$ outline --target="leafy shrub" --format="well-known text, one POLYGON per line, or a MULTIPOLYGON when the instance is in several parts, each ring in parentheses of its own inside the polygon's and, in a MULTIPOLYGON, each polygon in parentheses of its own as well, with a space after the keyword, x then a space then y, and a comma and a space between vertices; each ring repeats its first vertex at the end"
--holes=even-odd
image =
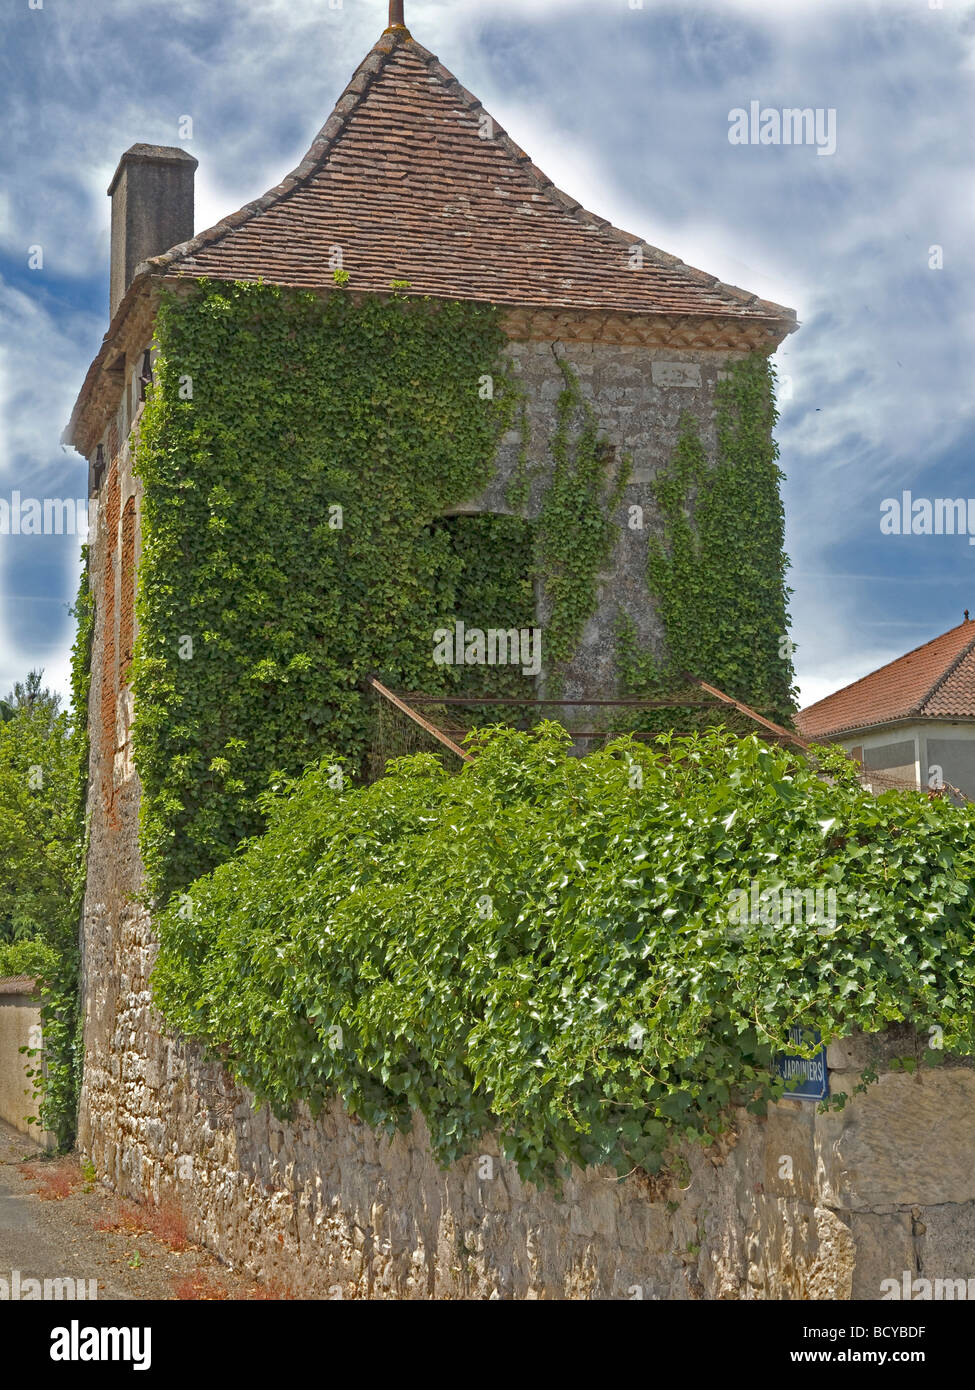
POLYGON ((428 754, 392 762, 388 776, 367 788, 333 791, 325 764, 266 799, 269 828, 162 913, 155 994, 171 1024, 200 1040, 282 1117, 300 1101, 315 1111, 335 1093, 366 1122, 392 1130, 421 1110, 442 1163, 471 1151, 482 1133, 495 1129, 525 1179, 552 1179, 568 1160, 658 1171, 673 1141, 716 1136, 735 1101, 760 1114, 783 1088, 769 1069, 792 1024, 820 1028, 825 1039, 900 1021, 943 1027, 945 1049, 972 1052, 975 1003, 971 890, 975 811, 913 793, 866 794, 843 757, 821 749, 817 766, 794 753, 722 731, 642 745, 622 741, 582 759, 569 756, 565 730, 549 723, 530 734, 498 728, 485 737, 477 761, 453 778, 428 754), (836 892, 835 930, 773 918, 732 923, 728 902, 754 880, 765 890, 831 888, 836 892))
POLYGON ((28 939, 0 946, 0 978, 19 976, 32 976, 42 980, 50 975, 56 969, 58 961, 57 952, 45 943, 39 940, 28 939))

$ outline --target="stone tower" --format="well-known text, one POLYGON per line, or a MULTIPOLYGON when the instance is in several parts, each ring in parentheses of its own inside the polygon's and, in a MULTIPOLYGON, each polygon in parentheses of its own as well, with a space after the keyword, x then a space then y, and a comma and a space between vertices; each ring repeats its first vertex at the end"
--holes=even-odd
MULTIPOLYGON (((390 26, 360 65, 302 162, 278 186, 201 234, 194 236, 192 181, 195 162, 179 149, 137 145, 127 152, 113 182, 111 324, 86 377, 64 438, 89 460, 92 498, 89 567, 95 610, 90 701, 90 856, 83 930, 84 1077, 79 1134, 81 1147, 119 1191, 152 1197, 176 1190, 186 1199, 196 1232, 230 1259, 241 1256, 259 1226, 268 1241, 292 1239, 269 1204, 272 1159, 267 1117, 256 1116, 223 1076, 165 1033, 151 1007, 148 981, 154 950, 151 920, 135 899, 143 885, 138 835, 140 784, 132 743, 133 702, 130 686, 144 493, 133 467, 161 291, 189 289, 197 280, 258 282, 334 295, 334 248, 357 294, 388 296, 391 282, 408 284, 407 294, 496 305, 502 312, 509 357, 523 385, 532 440, 548 439, 563 379, 559 358, 571 365, 613 449, 632 455, 633 471, 623 503, 651 506, 647 485, 675 448, 682 411, 692 412, 706 444, 715 445, 715 385, 728 360, 771 351, 796 327, 792 311, 722 283, 618 229, 556 188, 476 100, 404 27, 401 5, 393 6, 390 26), (219 1196, 219 1211, 202 1203, 200 1181, 219 1196)), ((647 535, 621 531, 578 650, 566 673, 567 694, 594 695, 615 685, 615 620, 622 609, 645 644, 660 643, 661 629, 645 580, 647 535)), ((326 1166, 327 1131, 308 1122, 303 1130, 275 1128, 275 1152, 300 1153, 291 1201, 317 1211, 324 1199, 316 1177, 326 1166)), ((521 440, 513 431, 501 444, 494 483, 460 511, 502 513, 521 440)), ((526 516, 538 515, 548 462, 539 443, 526 516)))

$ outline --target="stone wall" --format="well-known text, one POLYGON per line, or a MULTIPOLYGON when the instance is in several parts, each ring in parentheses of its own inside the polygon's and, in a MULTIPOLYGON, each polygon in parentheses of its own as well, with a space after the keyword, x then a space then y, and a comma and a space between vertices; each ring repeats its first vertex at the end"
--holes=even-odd
POLYGON ((117 790, 113 810, 121 829, 110 839, 94 831, 85 922, 85 1066, 79 1144, 105 1182, 123 1195, 181 1206, 193 1236, 230 1263, 304 1296, 325 1298, 878 1299, 886 1278, 968 1278, 975 1273, 975 1069, 959 1061, 911 1076, 884 1070, 884 1056, 917 1050, 910 1036, 834 1045, 829 1053, 831 1090, 852 1092, 867 1061, 883 1072, 880 1081, 838 1113, 819 1114, 811 1102, 784 1101, 764 1120, 739 1111, 727 1140, 712 1150, 690 1149, 685 1172, 668 1188, 635 1174, 620 1182, 608 1171, 575 1172, 560 1197, 523 1185, 492 1143, 446 1172, 437 1169, 419 1120, 411 1134, 388 1139, 351 1120, 337 1104, 316 1120, 301 1112, 287 1125, 257 1111, 222 1069, 202 1063, 194 1047, 168 1037, 151 1006, 149 977, 156 950, 149 917, 129 896, 140 877, 135 835, 139 784, 134 777, 117 790))
MULTIPOLYGON (((695 418, 705 450, 712 459, 717 449, 715 391, 720 373, 737 353, 593 342, 536 342, 512 343, 508 353, 528 401, 529 467, 533 479, 526 514, 530 519, 538 516, 551 466, 549 444, 557 429, 557 403, 566 383, 558 360, 563 359, 572 369, 613 450, 607 461, 608 479, 626 454, 632 458, 631 480, 617 511, 618 540, 599 580, 596 611, 589 617, 577 653, 565 668, 565 698, 607 694, 615 688, 617 627, 620 611, 633 622, 639 642, 664 656, 664 630, 647 588, 646 571, 649 539, 661 533, 661 522, 650 490, 654 478, 670 461, 678 441, 680 418, 686 410, 695 418), (630 513, 633 506, 642 508, 642 518, 630 513)), ((456 510, 460 512, 511 512, 504 497, 521 448, 521 434, 514 428, 501 442, 495 479, 483 496, 456 510)), ((538 596, 538 616, 543 624, 548 616, 542 594, 538 596)))
MULTIPOLYGON (((686 1169, 668 1186, 635 1174, 621 1181, 606 1169, 573 1173, 560 1196, 524 1185, 493 1143, 445 1172, 432 1159, 421 1119, 409 1135, 381 1136, 349 1118, 337 1103, 316 1120, 302 1112, 286 1125, 259 1111, 219 1068, 201 1063, 195 1048, 166 1037, 150 1005, 148 974, 155 951, 146 913, 129 906, 112 931, 103 914, 92 924, 94 936, 110 947, 86 1023, 88 1053, 81 1144, 108 1185, 127 1196, 179 1204, 195 1237, 230 1263, 304 1296, 321 1298, 784 1299, 880 1299, 883 1280, 971 1277, 975 1244, 975 1070, 960 1064, 911 1076, 890 1072, 840 1112, 819 1114, 812 1102, 784 1101, 764 1120, 738 1111, 728 1138, 711 1150, 689 1149, 686 1169)), ((831 1089, 853 1091, 862 1064, 856 1046, 832 1048, 831 1089)), ((893 1051, 914 1047, 899 1039, 893 1051)))

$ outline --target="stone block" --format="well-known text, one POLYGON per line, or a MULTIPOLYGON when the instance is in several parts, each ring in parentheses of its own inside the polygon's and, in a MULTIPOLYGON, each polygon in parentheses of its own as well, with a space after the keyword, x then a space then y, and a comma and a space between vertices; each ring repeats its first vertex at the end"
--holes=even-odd
POLYGON ((964 1204, 975 1198, 975 1168, 971 1156, 975 1146, 975 1071, 943 1068, 913 1074, 887 1073, 839 1112, 818 1116, 816 1138, 822 1197, 825 1204, 839 1209, 887 1211, 914 1205, 964 1204))
POLYGON ((803 1107, 801 1102, 783 1102, 769 1110, 764 1135, 764 1190, 768 1194, 785 1198, 796 1198, 813 1203, 817 1196, 817 1167, 814 1141, 815 1129, 815 1108, 810 1105, 803 1107))
MULTIPOLYGON (((919 1257, 917 1273, 929 1279, 956 1279, 975 1280, 975 1202, 922 1208, 917 1227, 921 1232, 915 1240, 919 1257)), ((975 1282, 971 1289, 975 1296, 975 1282)))
POLYGON ((899 1280, 903 1270, 913 1270, 915 1263, 914 1240, 910 1213, 900 1212, 881 1214, 869 1212, 853 1212, 850 1217, 850 1227, 855 1247, 855 1266, 851 1297, 857 1300, 878 1300, 882 1298, 882 1281, 892 1277, 899 1280))

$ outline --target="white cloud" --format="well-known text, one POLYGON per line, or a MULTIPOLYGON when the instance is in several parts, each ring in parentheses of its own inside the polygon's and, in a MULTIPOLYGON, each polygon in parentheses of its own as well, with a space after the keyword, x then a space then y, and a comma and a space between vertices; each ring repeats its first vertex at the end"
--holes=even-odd
POLYGON ((0 317, 6 333, 0 347, 0 478, 6 488, 30 483, 43 489, 77 471, 82 464, 76 453, 63 451, 58 440, 104 327, 96 316, 81 312, 68 312, 44 299, 42 270, 37 273, 38 294, 34 298, 0 278, 0 317))
MULTIPOLYGON (((16 489, 23 497, 85 499, 87 492, 87 467, 75 452, 62 450, 58 439, 100 334, 98 320, 86 313, 67 313, 47 307, 39 290, 35 299, 0 280, 0 320, 6 329, 0 351, 0 493, 8 502, 16 489)), ((48 684, 66 693, 72 625, 66 612, 77 591, 81 537, 67 535, 63 537, 0 537, 0 696, 33 666, 44 666, 48 684)))

